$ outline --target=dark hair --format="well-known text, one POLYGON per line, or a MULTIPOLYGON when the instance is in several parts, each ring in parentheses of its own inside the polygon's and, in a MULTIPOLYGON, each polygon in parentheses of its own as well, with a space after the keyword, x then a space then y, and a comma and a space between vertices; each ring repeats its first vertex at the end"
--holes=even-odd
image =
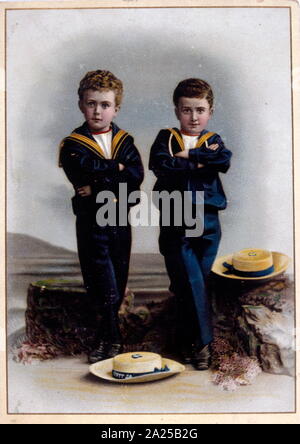
POLYGON ((115 92, 116 101, 116 105, 120 106, 122 100, 123 92, 123 86, 122 81, 115 77, 110 71, 101 70, 92 71, 88 72, 80 82, 78 93, 80 100, 84 99, 83 98, 84 91, 89 89, 98 90, 111 90, 115 92))
POLYGON ((195 78, 192 78, 181 81, 176 88, 173 95, 173 101, 175 106, 178 107, 180 97, 197 98, 206 98, 211 108, 213 108, 214 101, 214 97, 212 89, 210 85, 206 81, 199 79, 195 78))

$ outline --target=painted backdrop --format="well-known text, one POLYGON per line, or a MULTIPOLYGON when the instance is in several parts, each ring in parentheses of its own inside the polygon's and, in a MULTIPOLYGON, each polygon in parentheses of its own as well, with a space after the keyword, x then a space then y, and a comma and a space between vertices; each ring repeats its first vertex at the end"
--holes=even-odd
MULTIPOLYGON (((123 80, 125 89, 124 103, 116 123, 133 134, 147 168, 150 147, 159 129, 177 125, 171 98, 174 88, 181 79, 195 76, 203 78, 212 83, 216 98, 216 111, 208 129, 219 132, 233 153, 232 169, 222 178, 229 202, 228 208, 221 216, 223 235, 220 252, 224 254, 246 247, 263 247, 293 255, 292 127, 291 120, 290 25, 288 9, 233 8, 161 9, 20 10, 7 12, 7 95, 8 231, 27 234, 72 250, 76 249, 74 222, 70 202, 72 190, 63 173, 57 166, 57 148, 60 141, 82 122, 82 116, 77 106, 77 90, 79 81, 88 70, 109 69, 123 80)), ((136 227, 134 231, 133 252, 157 252, 157 228, 136 227)), ((142 188, 149 193, 154 183, 153 174, 148 171, 142 188)))

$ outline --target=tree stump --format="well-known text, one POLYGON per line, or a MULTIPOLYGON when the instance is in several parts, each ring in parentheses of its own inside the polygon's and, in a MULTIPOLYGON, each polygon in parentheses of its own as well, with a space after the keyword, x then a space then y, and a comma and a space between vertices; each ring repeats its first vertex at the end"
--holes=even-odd
POLYGON ((271 280, 263 282, 238 281, 220 277, 214 277, 212 284, 213 294, 212 300, 215 336, 226 339, 236 353, 256 357, 264 371, 277 374, 286 374, 294 377, 294 302, 295 294, 293 281, 287 276, 282 275, 271 280))
MULTIPOLYGON (((67 356, 90 351, 94 346, 96 327, 101 318, 96 320, 85 289, 80 281, 52 280, 33 282, 28 288, 26 316, 26 337, 31 346, 48 345, 67 356)), ((121 331, 123 336, 124 344, 124 352, 140 350, 162 353, 174 348, 174 337, 173 332, 175 327, 174 312, 174 297, 170 297, 158 302, 152 301, 142 305, 135 303, 135 297, 129 289, 126 294, 119 313, 121 331)))

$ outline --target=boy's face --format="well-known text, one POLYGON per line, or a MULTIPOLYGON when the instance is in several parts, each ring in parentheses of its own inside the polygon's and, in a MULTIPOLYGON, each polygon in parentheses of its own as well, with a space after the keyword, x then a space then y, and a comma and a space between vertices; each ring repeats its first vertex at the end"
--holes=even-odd
POLYGON ((207 124, 210 119, 212 115, 212 110, 206 98, 196 98, 180 97, 179 101, 178 106, 175 110, 176 115, 181 125, 181 130, 189 135, 198 135, 206 128, 207 124))
POLYGON ((115 99, 115 92, 111 90, 97 90, 89 89, 84 91, 83 99, 79 101, 79 107, 85 117, 87 123, 89 127, 92 132, 104 132, 109 130, 112 121, 116 116, 120 108, 116 106, 115 99))

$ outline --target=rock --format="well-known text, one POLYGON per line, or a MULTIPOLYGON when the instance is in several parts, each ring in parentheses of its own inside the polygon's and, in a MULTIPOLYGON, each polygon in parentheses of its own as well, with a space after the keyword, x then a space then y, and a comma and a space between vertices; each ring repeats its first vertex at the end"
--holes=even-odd
POLYGON ((254 307, 244 306, 242 316, 243 320, 240 324, 240 328, 246 333, 251 332, 252 339, 249 343, 249 347, 250 355, 257 355, 264 371, 279 374, 286 374, 294 377, 294 353, 293 346, 294 342, 293 319, 289 313, 272 311, 267 307, 263 306, 254 307))
POLYGON ((231 281, 230 279, 216 279, 213 283, 213 311, 215 331, 215 335, 228 341, 237 353, 257 358, 263 370, 270 373, 294 376, 295 372, 294 351, 294 283, 288 276, 284 275, 266 282, 231 281))

